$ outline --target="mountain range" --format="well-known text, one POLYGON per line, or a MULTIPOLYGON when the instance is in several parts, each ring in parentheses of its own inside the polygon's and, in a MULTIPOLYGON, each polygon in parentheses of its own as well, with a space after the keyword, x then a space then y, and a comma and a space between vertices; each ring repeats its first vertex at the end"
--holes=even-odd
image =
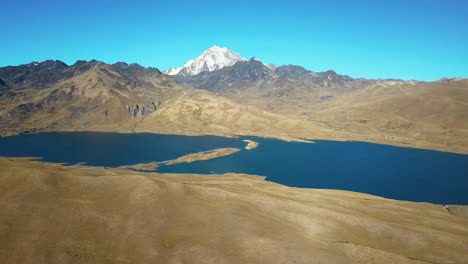
POLYGON ((331 71, 314 72, 297 65, 276 66, 264 63, 254 57, 248 60, 227 49, 214 46, 195 59, 189 61, 181 68, 171 68, 164 72, 154 68, 121 62, 110 64, 98 61, 78 61, 72 65, 52 60, 0 68, 0 132, 1 136, 44 131, 84 131, 149 132, 196 135, 202 134, 225 135, 253 135, 289 139, 311 139, 354 140, 457 152, 468 153, 468 80, 463 78, 445 79, 429 82, 354 78, 331 71))

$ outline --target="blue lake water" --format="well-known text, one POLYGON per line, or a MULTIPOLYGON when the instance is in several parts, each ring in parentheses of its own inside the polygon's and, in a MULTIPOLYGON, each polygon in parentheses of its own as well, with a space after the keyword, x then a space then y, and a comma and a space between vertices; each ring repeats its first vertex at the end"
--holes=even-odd
POLYGON ((367 193, 394 199, 449 204, 468 204, 468 155, 357 142, 317 141, 313 144, 252 137, 228 138, 212 136, 186 136, 151 134, 147 133, 132 134, 79 132, 68 133, 48 133, 0 138, 0 156, 19 157, 42 157, 44 161, 65 163, 72 165, 82 161, 91 166, 100 166, 113 167, 173 159, 190 153, 228 147, 237 147, 243 150, 232 155, 210 160, 159 167, 158 172, 181 173, 218 173, 236 172, 267 176, 267 180, 295 187, 337 189, 367 193), (242 139, 250 139, 260 143, 258 148, 251 150, 244 150, 246 144, 242 139))

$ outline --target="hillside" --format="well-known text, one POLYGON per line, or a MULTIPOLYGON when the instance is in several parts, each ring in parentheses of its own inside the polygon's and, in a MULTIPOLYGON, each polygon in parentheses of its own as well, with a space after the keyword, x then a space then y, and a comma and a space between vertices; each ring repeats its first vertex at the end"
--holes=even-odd
MULTIPOLYGON (((58 82, 43 84, 41 78, 24 83, 16 83, 10 79, 9 83, 15 85, 13 89, 4 90, 0 94, 0 117, 2 134, 6 135, 26 132, 60 130, 85 130, 89 127, 97 125, 116 128, 122 123, 131 123, 133 119, 144 117, 154 111, 169 98, 180 95, 191 88, 178 84, 155 69, 121 63, 111 65, 96 61, 84 62, 78 62, 65 70, 69 75, 58 77, 58 82), (73 71, 77 66, 78 63, 85 71, 73 71)), ((47 67, 46 62, 32 67, 47 67)), ((28 76, 29 71, 25 71, 24 76, 28 76)))
POLYGON ((466 206, 448 206, 391 200, 365 194, 342 191, 292 188, 266 181, 263 177, 240 174, 208 175, 143 173, 125 169, 80 169, 54 164, 18 159, 0 158, 0 207, 0 263, 239 263, 411 263, 466 263, 468 240, 466 206))

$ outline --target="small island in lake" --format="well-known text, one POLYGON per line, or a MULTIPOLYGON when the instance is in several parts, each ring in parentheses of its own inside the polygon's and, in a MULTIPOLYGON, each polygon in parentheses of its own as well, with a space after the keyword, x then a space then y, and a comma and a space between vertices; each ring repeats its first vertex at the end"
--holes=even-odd
POLYGON ((245 148, 245 149, 250 150, 258 147, 259 143, 255 142, 251 140, 242 140, 247 143, 248 143, 245 148))

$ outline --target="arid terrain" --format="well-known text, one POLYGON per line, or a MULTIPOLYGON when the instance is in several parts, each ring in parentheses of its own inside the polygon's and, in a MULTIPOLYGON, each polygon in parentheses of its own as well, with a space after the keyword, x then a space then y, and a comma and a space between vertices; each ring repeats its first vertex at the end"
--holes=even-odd
POLYGON ((263 177, 240 174, 208 175, 143 173, 125 169, 102 169, 65 167, 61 165, 16 158, 0 158, 0 263, 18 263, 253 263, 466 263, 468 259, 468 208, 463 206, 448 206, 391 200, 364 194, 342 191, 292 188, 266 181, 263 177))
MULTIPOLYGON (((468 207, 391 200, 364 194, 342 191, 292 188, 266 181, 260 176, 238 174, 210 175, 145 173, 134 170, 156 170, 160 164, 155 162, 111 168, 87 167, 85 163, 69 167, 18 158, 0 158, 0 263, 441 263, 468 263, 468 207)), ((446 79, 434 82, 356 79, 330 71, 315 73, 298 66, 273 67, 251 58, 222 68, 190 75, 167 75, 154 68, 146 68, 135 64, 117 63, 112 65, 97 61, 79 61, 69 66, 57 60, 0 68, 0 135, 5 136, 51 131, 96 131, 230 136, 250 135, 288 140, 312 140, 316 139, 361 141, 462 153, 468 153, 468 81, 464 79, 446 79)), ((210 159, 238 152, 238 148, 226 148, 191 154, 163 163, 167 166, 177 163, 210 159)), ((258 147, 257 142, 245 141, 247 150, 258 147)))

